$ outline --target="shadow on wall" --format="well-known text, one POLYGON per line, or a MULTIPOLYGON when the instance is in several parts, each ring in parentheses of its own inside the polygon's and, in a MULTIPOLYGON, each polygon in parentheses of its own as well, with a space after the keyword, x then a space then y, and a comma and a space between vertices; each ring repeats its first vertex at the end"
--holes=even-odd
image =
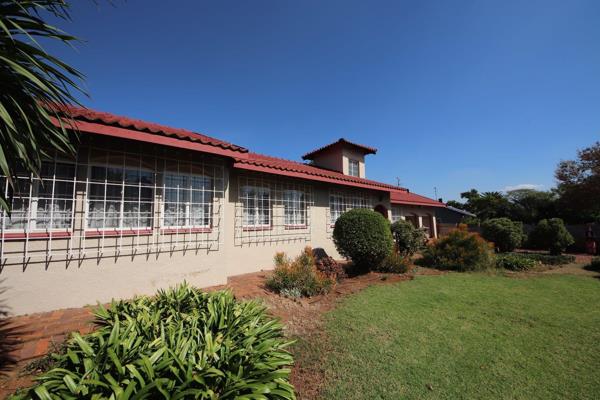
POLYGON ((21 327, 16 325, 9 319, 9 308, 5 305, 3 297, 7 289, 0 286, 0 374, 6 374, 17 361, 14 354, 20 343, 20 338, 23 334, 21 327))

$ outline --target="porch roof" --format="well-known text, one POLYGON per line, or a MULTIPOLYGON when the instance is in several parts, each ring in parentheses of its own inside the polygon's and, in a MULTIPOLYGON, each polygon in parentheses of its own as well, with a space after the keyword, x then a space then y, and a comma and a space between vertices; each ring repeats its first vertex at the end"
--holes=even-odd
POLYGON ((423 196, 413 193, 407 190, 395 190, 390 192, 390 199, 392 204, 397 204, 414 205, 434 207, 441 207, 445 208, 447 206, 445 204, 439 201, 423 196))

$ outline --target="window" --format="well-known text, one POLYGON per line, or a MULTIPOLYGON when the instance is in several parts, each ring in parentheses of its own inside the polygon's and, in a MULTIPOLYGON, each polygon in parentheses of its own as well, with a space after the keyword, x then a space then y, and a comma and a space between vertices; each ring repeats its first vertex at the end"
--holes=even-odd
POLYGON ((400 207, 393 206, 392 209, 392 222, 395 222, 401 219, 401 211, 400 207))
POLYGON ((242 226, 246 228, 270 227, 271 223, 270 189, 264 187, 248 186, 242 186, 241 199, 243 209, 242 226))
POLYGON ((307 209, 305 196, 304 192, 297 190, 285 190, 283 194, 284 208, 284 224, 287 226, 306 226, 307 218, 307 209))
POLYGON ((212 206, 213 200, 212 179, 206 176, 186 174, 165 173, 164 178, 165 195, 164 208, 164 227, 210 227, 212 220, 212 206))
POLYGON ((341 214, 347 211, 352 209, 363 208, 371 208, 367 198, 359 195, 348 195, 341 193, 330 194, 329 204, 330 206, 330 224, 333 226, 341 214))
POLYGON ((118 166, 102 166, 92 165, 89 169, 89 176, 90 182, 88 187, 87 208, 87 227, 99 229, 152 228, 154 193, 154 175, 152 171, 139 168, 129 168, 118 166))
POLYGON ((357 160, 349 159, 348 172, 349 175, 352 176, 358 177, 360 176, 359 165, 359 161, 357 160))
POLYGON ((40 179, 32 179, 30 175, 21 170, 17 172, 16 186, 14 191, 10 189, 5 177, 0 179, 7 198, 12 198, 11 208, 12 212, 10 217, 3 213, 4 217, 3 226, 5 230, 24 230, 28 231, 53 230, 70 230, 72 225, 72 216, 74 197, 75 165, 67 162, 59 161, 43 162, 40 172, 40 179))

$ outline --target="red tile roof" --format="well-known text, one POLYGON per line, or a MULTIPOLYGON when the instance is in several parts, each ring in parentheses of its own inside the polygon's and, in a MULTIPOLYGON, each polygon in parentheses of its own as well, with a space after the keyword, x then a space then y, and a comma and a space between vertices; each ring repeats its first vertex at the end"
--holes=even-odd
POLYGON ((293 161, 254 153, 249 153, 247 158, 241 158, 235 159, 234 167, 238 168, 270 173, 287 176, 334 183, 342 185, 365 188, 384 191, 398 190, 399 187, 379 182, 347 175, 337 172, 293 161))
POLYGON ((113 114, 74 106, 69 106, 66 110, 71 117, 78 121, 82 121, 120 128, 170 137, 202 144, 236 152, 247 153, 248 149, 214 138, 195 132, 183 129, 171 127, 113 114))
POLYGON ((343 145, 345 144, 351 146, 360 150, 365 154, 376 154, 377 150, 376 148, 371 147, 351 142, 343 138, 341 138, 337 141, 321 147, 305 154, 302 157, 303 160, 313 159, 315 155, 331 148, 335 146, 343 145))
POLYGON ((446 207, 444 203, 410 192, 406 190, 395 190, 390 192, 390 199, 392 204, 399 204, 416 205, 436 207, 446 207))
MULTIPOLYGON (((256 171, 298 178, 389 192, 393 204, 408 204, 441 207, 446 207, 443 203, 418 195, 411 193, 406 189, 384 183, 346 175, 341 173, 297 162, 250 152, 245 148, 198 133, 183 129, 175 128, 103 112, 72 106, 65 110, 76 122, 77 128, 81 131, 141 141, 151 142, 157 144, 223 155, 234 158, 234 168, 256 171)), ((374 154, 377 149, 353 143, 343 139, 307 154, 304 158, 333 146, 341 144, 348 144, 359 148, 367 154, 374 154)), ((55 119, 54 124, 60 123, 55 119)))

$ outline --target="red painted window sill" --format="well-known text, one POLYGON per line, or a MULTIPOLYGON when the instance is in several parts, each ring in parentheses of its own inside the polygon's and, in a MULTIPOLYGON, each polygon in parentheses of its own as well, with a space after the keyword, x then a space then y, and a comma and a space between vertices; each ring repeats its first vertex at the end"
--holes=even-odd
POLYGON ((121 230, 119 229, 97 230, 87 230, 85 233, 85 237, 110 237, 125 236, 148 235, 152 235, 153 230, 149 228, 147 229, 125 229, 121 230))
POLYGON ((242 227, 242 230, 245 231, 268 231, 272 230, 272 226, 263 226, 265 227, 258 226, 254 227, 250 226, 245 226, 247 227, 242 227))
POLYGON ((160 230, 161 234, 166 234, 197 233, 211 233, 213 228, 209 227, 203 227, 205 228, 199 227, 201 228, 164 228, 160 230))
POLYGON ((61 231, 55 232, 31 232, 27 233, 19 232, 9 233, 5 233, 0 236, 4 239, 27 239, 25 238, 34 239, 49 239, 50 237, 55 238, 67 238, 71 236, 71 232, 61 231))
POLYGON ((299 230, 306 229, 309 227, 306 225, 285 225, 284 228, 286 230, 299 230))

